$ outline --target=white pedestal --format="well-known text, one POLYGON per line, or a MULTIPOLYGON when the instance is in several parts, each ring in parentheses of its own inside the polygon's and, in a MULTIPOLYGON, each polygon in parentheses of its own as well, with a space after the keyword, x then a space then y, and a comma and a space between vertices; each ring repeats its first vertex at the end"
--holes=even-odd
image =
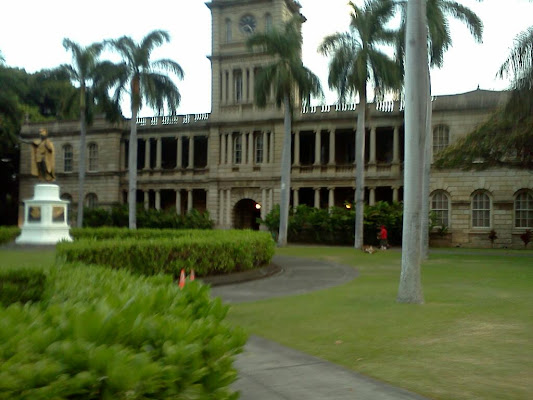
POLYGON ((21 230, 21 234, 16 239, 16 244, 33 244, 46 245, 55 244, 60 241, 72 241, 69 231, 67 208, 69 202, 60 199, 59 194, 59 186, 54 184, 37 184, 34 189, 34 197, 31 199, 24 200, 24 222, 21 230))

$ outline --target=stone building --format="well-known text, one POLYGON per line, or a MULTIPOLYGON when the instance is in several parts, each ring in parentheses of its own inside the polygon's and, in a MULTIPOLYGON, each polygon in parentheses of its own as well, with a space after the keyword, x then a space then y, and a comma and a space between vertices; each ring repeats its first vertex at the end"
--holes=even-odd
MULTIPOLYGON (((280 199, 280 165, 283 130, 283 112, 272 104, 260 109, 253 103, 254 77, 258 70, 272 61, 266 55, 247 51, 244 41, 251 32, 269 29, 299 12, 300 5, 294 0, 213 0, 207 4, 212 13, 212 112, 207 114, 138 118, 138 183, 137 200, 147 208, 164 209, 184 213, 191 209, 208 210, 217 228, 258 228, 255 219, 266 215, 280 199)), ((489 247, 488 234, 493 229, 497 234, 496 247, 521 245, 520 234, 533 227, 533 174, 529 171, 490 169, 484 171, 432 170, 430 188, 430 207, 446 230, 434 235, 435 241, 453 245, 489 247)), ((295 112, 293 123, 292 186, 291 204, 325 208, 353 203, 355 188, 355 152, 356 104, 339 104, 328 106, 305 107, 295 112)), ((404 147, 403 108, 401 101, 370 104, 366 135, 365 198, 370 205, 378 201, 401 201, 403 197, 403 161, 404 147)), ((129 134, 129 120, 114 125, 98 118, 87 132, 86 206, 91 207, 127 203, 127 145, 129 134)), ((434 97, 433 102, 433 153, 437 152, 472 130, 506 101, 506 93, 477 90, 469 93, 434 97)), ((56 147, 56 174, 63 198, 77 204, 79 121, 62 121, 45 124, 56 147)), ((21 156, 20 199, 31 198, 35 181, 30 174, 28 147, 24 145, 21 156)), ((23 127, 22 136, 35 137, 40 126, 30 124, 23 127)))

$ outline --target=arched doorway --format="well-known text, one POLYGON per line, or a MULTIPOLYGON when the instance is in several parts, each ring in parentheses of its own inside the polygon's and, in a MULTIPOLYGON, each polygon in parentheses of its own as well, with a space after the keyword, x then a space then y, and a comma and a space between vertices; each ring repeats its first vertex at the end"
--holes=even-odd
POLYGON ((236 203, 234 210, 234 225, 235 229, 246 229, 259 230, 259 224, 256 220, 261 216, 260 208, 261 208, 260 204, 251 199, 243 199, 236 203))

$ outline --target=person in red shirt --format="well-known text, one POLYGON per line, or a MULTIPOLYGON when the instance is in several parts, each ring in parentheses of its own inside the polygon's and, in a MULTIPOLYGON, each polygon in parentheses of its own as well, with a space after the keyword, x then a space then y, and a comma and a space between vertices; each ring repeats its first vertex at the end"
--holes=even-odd
POLYGON ((388 241, 387 236, 388 238, 388 233, 386 228, 383 224, 380 229, 379 236, 378 236, 380 240, 380 249, 385 250, 388 248, 388 241))

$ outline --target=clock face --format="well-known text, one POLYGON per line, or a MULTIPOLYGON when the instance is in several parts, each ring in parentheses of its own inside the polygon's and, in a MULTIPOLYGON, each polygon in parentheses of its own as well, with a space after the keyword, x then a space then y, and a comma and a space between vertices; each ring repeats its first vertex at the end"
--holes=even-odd
POLYGON ((255 18, 251 15, 250 16, 249 14, 242 17, 239 22, 239 28, 243 34, 250 34, 254 32, 256 27, 256 22, 255 18))

